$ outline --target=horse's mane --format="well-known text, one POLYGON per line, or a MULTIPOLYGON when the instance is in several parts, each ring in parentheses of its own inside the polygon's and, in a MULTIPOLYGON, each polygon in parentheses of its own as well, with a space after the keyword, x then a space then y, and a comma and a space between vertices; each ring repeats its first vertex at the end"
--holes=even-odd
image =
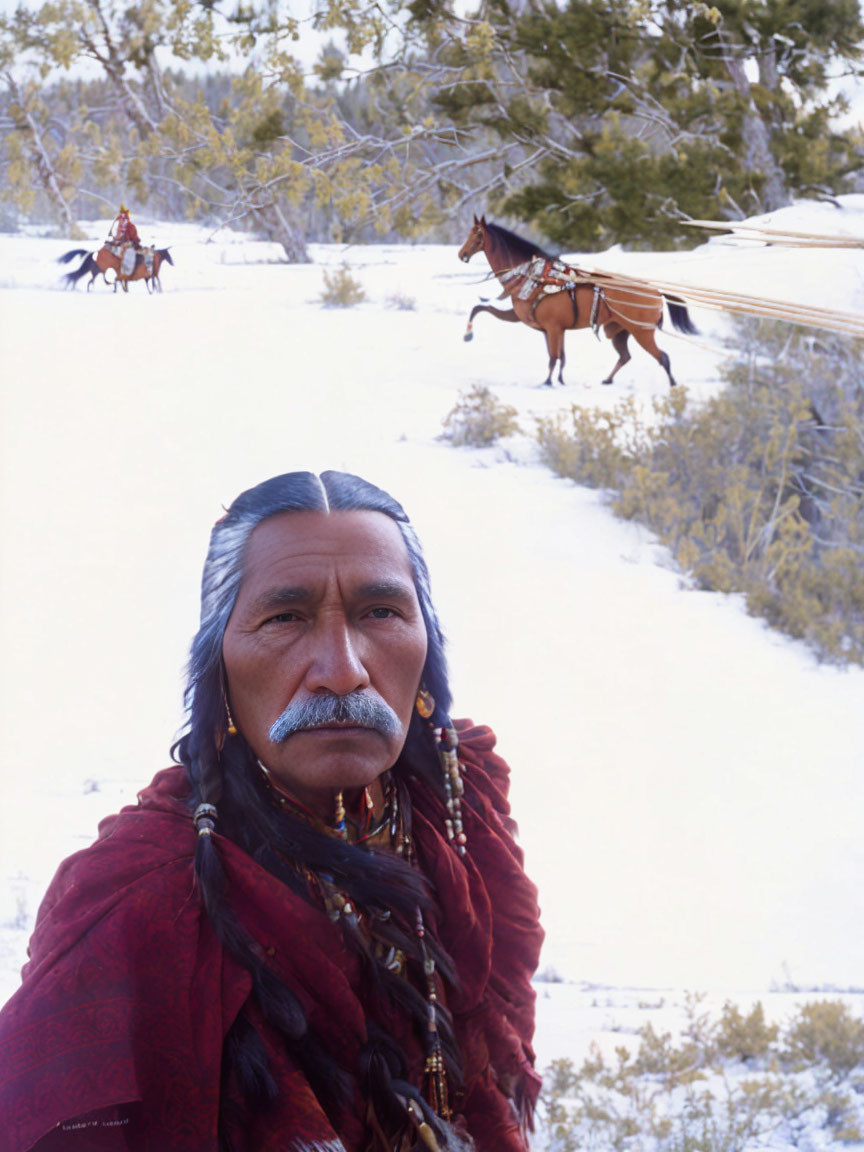
POLYGON ((557 259, 536 244, 497 224, 487 222, 486 227, 488 231, 507 247, 511 256, 519 260, 526 260, 538 255, 546 259, 557 259))

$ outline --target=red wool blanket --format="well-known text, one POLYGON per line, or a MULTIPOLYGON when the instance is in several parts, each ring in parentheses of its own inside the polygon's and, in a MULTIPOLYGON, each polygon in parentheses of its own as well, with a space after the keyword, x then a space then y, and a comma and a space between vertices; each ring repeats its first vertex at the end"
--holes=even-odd
MULTIPOLYGON (((4 1152, 100 1149, 146 1149, 150 1152, 217 1152, 221 1051, 228 1030, 243 1006, 264 1040, 280 1093, 266 1117, 245 1118, 227 1133, 236 1152, 319 1149, 359 1152, 368 1146, 365 1104, 357 1090, 353 1108, 329 1117, 256 1010, 249 973, 222 948, 203 910, 192 872, 196 838, 190 817, 183 768, 161 771, 133 806, 103 821, 95 844, 63 862, 40 908, 22 986, 0 1014, 0 1115, 5 1125, 4 1152)), ((530 984, 542 940, 535 889, 525 876, 509 815, 507 765, 495 753, 492 731, 464 725, 458 753, 464 766, 463 818, 469 853, 461 859, 445 841, 443 805, 424 785, 412 780, 413 832, 418 864, 436 897, 438 939, 455 964, 459 985, 447 995, 464 1069, 465 1089, 453 1103, 479 1152, 524 1152, 517 1109, 530 1112, 539 1087, 531 1047, 535 997, 530 984)), ((278 975, 298 997, 314 1029, 353 1080, 366 1033, 360 965, 325 912, 294 893, 223 836, 214 837, 228 880, 225 896, 278 975)), ((424 1053, 407 1020, 396 1007, 382 1024, 407 1054, 413 1083, 421 1084, 424 1053)))

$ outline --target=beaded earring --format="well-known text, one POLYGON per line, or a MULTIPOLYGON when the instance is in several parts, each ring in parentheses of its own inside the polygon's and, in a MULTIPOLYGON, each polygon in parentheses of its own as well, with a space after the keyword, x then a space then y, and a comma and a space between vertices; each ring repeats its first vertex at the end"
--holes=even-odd
POLYGON ((223 687, 222 693, 223 703, 225 708, 226 718, 225 728, 216 732, 215 740, 217 751, 221 752, 227 738, 233 736, 237 735, 237 728, 232 716, 228 702, 226 693, 223 687))
POLYGON ((418 692, 415 705, 418 713, 423 719, 429 719, 433 715, 435 707, 435 700, 427 690, 421 687, 418 692))
POLYGON ((230 711, 230 707, 228 704, 227 697, 223 696, 225 705, 227 720, 227 735, 232 736, 237 735, 237 728, 230 711))

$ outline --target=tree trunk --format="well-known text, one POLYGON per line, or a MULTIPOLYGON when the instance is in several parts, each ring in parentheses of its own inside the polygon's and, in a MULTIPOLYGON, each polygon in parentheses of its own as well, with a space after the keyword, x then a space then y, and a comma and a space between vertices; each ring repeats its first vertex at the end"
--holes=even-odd
POLYGON ((758 206, 762 212, 772 211, 789 204, 791 200, 784 175, 771 150, 770 129, 759 113, 753 100, 743 61, 728 54, 725 59, 725 64, 737 92, 747 106, 742 123, 742 136, 744 143, 744 162, 750 172, 763 179, 758 206))
POLYGON ((160 120, 164 119, 169 109, 165 94, 160 70, 154 56, 150 55, 147 61, 147 73, 156 106, 156 113, 160 120))
POLYGON ((288 263, 310 263, 311 259, 308 254, 305 238, 297 227, 293 225, 287 220, 278 203, 274 200, 272 206, 275 226, 272 230, 272 238, 281 244, 288 263))
POLYGON ((44 141, 42 130, 21 96, 19 89, 11 74, 6 73, 5 77, 13 103, 9 110, 17 131, 24 134, 42 186, 54 206, 66 234, 71 236, 75 231, 76 223, 69 204, 63 194, 60 180, 44 141))

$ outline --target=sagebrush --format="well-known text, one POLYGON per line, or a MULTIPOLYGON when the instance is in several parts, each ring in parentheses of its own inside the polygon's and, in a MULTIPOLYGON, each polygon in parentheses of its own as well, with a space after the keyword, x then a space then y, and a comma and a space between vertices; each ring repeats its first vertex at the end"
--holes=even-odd
POLYGON ((595 1046, 578 1070, 570 1060, 557 1060, 546 1070, 541 1098, 541 1120, 546 1152, 749 1152, 756 1149, 837 1148, 864 1140, 864 1025, 841 1000, 804 1003, 784 1030, 768 1024, 760 1002, 746 1014, 727 1001, 717 1021, 701 1010, 701 997, 690 996, 687 1003, 687 1024, 679 1037, 657 1032, 649 1023, 639 1030, 635 1055, 621 1045, 610 1060, 595 1046))
POLYGON ((320 297, 321 303, 326 307, 350 308, 361 302, 365 299, 365 292, 361 283, 353 277, 348 265, 343 265, 332 272, 326 269, 323 271, 324 287, 320 297))
POLYGON ((648 524, 702 588, 743 593, 750 611, 792 635, 809 642, 824 660, 864 663, 864 341, 761 321, 739 325, 739 356, 726 371, 724 392, 700 406, 690 402, 684 389, 656 402, 646 413, 630 398, 606 412, 573 407, 569 414, 538 421, 537 435, 543 458, 556 472, 588 485, 611 490, 617 514, 648 524))
POLYGON ((468 393, 460 393, 458 402, 444 419, 442 437, 457 446, 487 447, 493 445, 498 439, 520 432, 516 409, 499 401, 489 388, 476 383, 468 393))

